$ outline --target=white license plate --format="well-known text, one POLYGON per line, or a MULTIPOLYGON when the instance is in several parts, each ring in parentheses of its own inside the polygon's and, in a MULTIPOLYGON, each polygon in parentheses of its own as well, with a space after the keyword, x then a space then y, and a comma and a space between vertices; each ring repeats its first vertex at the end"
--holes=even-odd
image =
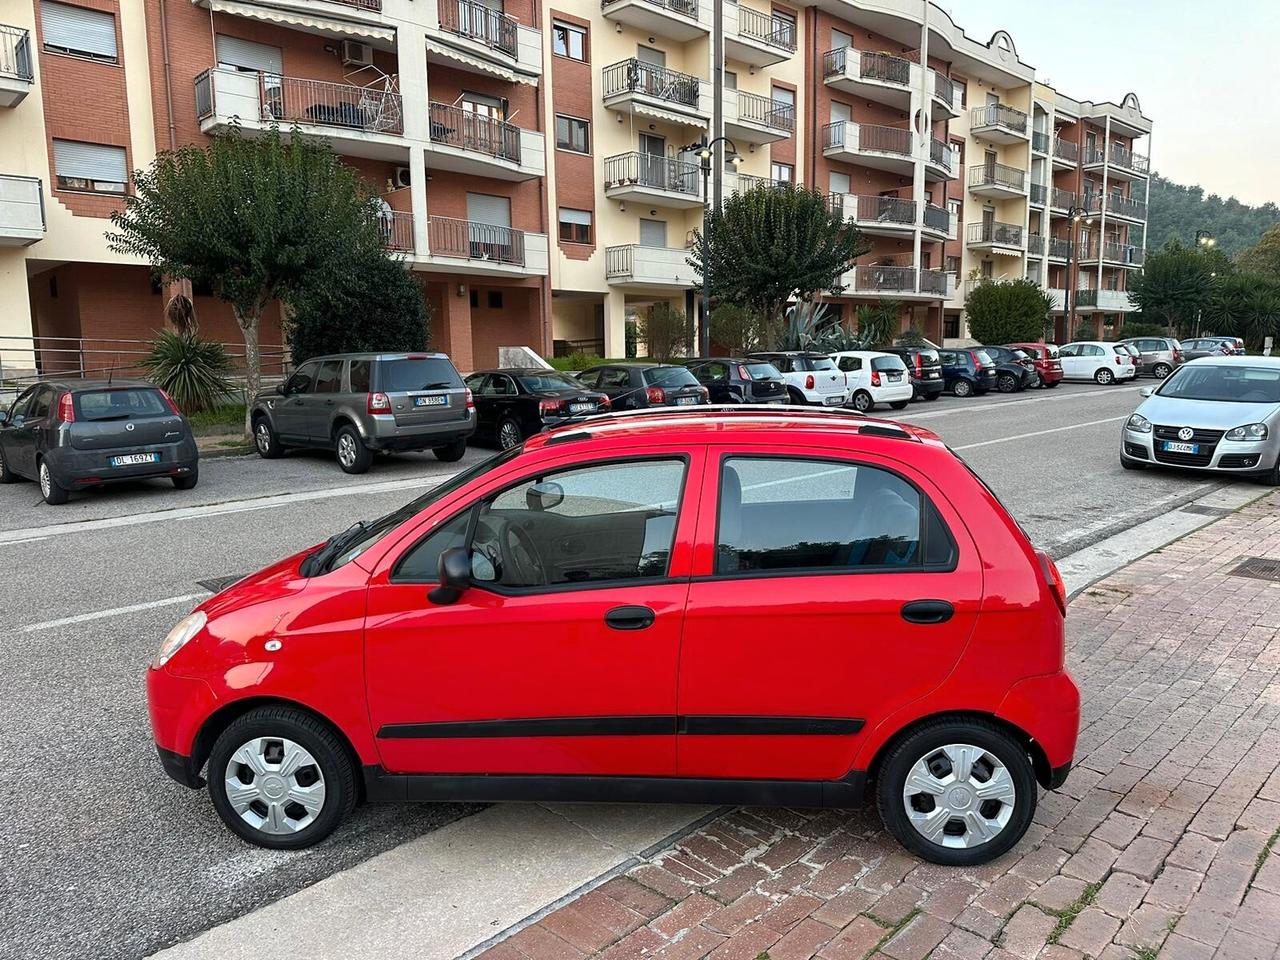
POLYGON ((110 458, 110 464, 113 466, 122 466, 146 464, 158 462, 160 458, 159 453, 143 453, 141 454, 136 454, 117 456, 110 458))
POLYGON ((448 406, 448 397, 443 394, 438 396, 421 396, 413 398, 415 407, 436 406, 448 406))
POLYGON ((595 410, 595 404, 583 402, 585 403, 576 403, 570 404, 569 410, 571 414, 577 414, 595 410))
POLYGON ((676 398, 676 405, 693 405, 697 403, 699 398, 690 396, 688 397, 680 397, 676 398))
POLYGON ((895 382, 901 380, 901 373, 890 373, 887 375, 889 382, 895 382))
POLYGON ((1194 455, 1199 453, 1199 444, 1182 442, 1164 441, 1163 448, 1164 452, 1190 454, 1194 455))
POLYGON ((840 396, 826 396, 823 401, 825 405, 839 405, 843 403, 843 398, 840 396))

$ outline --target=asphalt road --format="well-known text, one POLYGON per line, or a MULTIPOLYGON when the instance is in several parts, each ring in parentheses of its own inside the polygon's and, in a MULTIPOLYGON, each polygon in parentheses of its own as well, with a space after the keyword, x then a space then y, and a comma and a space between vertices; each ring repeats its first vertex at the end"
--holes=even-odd
MULTIPOLYGON (((362 519, 380 515, 487 452, 471 451, 461 465, 440 464, 427 454, 380 460, 365 477, 345 477, 329 457, 304 453, 269 463, 253 457, 206 461, 198 489, 182 493, 161 482, 79 496, 63 508, 44 507, 31 483, 0 488, 0 638, 0 838, 0 958, 138 958, 266 903, 471 811, 464 806, 364 807, 331 841, 314 850, 284 855, 245 846, 222 827, 204 793, 188 791, 163 777, 150 742, 143 688, 143 671, 164 633, 206 592, 199 582, 248 572, 362 519)), ((1221 481, 1165 473, 1121 471, 1117 454, 1119 423, 1139 403, 1136 386, 1064 385, 1053 391, 915 404, 899 416, 940 433, 989 484, 1038 543, 1061 556, 1202 495, 1221 481)))

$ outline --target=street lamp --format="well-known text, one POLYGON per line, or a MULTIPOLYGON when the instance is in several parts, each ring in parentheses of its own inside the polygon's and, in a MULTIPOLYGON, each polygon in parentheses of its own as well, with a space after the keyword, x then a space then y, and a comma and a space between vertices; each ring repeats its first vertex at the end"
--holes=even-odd
POLYGON ((1211 235, 1210 231, 1204 230, 1197 230, 1195 233, 1195 246, 1208 250, 1216 246, 1216 238, 1211 235))
POLYGON ((709 183, 715 146, 722 141, 729 149, 729 159, 737 168, 744 158, 739 154, 733 141, 727 137, 720 136, 709 141, 705 139, 685 147, 685 151, 698 151, 703 182, 704 212, 702 234, 703 287, 702 296, 702 305, 699 323, 698 350, 700 357, 707 358, 710 353, 710 319, 709 315, 710 279, 708 218, 710 210, 709 183))
POLYGON ((1083 207, 1072 205, 1067 212, 1068 224, 1067 231, 1068 250, 1066 283, 1064 291, 1066 322, 1067 328, 1064 334, 1068 340, 1074 339, 1074 319, 1075 303, 1072 296, 1075 285, 1072 278, 1072 266, 1076 245, 1074 241, 1074 232, 1076 223, 1090 224, 1089 210, 1083 207))

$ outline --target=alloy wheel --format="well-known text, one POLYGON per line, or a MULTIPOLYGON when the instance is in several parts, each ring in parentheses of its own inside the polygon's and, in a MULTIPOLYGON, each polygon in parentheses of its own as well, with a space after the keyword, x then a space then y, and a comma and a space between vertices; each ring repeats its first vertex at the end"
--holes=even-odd
POLYGON ((865 393, 861 392, 854 395, 854 408, 860 412, 866 412, 870 410, 872 406, 872 398, 865 393))
POLYGON ((1157 364, 1153 371, 1154 376, 1158 379, 1165 379, 1171 372, 1171 368, 1165 364, 1157 364))
POLYGON ((971 385, 966 381, 958 379, 953 388, 954 395, 961 398, 970 396, 972 390, 971 385))
POLYGON ((1110 369, 1105 367, 1098 370, 1095 378, 1097 382, 1103 385, 1108 385, 1113 381, 1114 377, 1110 369))
POLYGON ((986 844, 1000 835, 1012 818, 1017 799, 1017 791, 1011 773, 993 753, 971 744, 948 744, 929 751, 913 765, 904 783, 902 800, 908 820, 917 833, 931 843, 950 848, 968 849, 986 844))
POLYGON ((46 464, 41 463, 39 470, 39 482, 42 494, 46 499, 50 496, 52 487, 52 480, 50 472, 46 464))
POLYGON ((224 772, 226 800, 238 816, 253 829, 269 834, 295 834, 313 823, 323 808, 325 800, 325 782, 320 766, 310 752, 293 740, 274 737, 259 737, 242 744, 232 755, 224 772))
POLYGON ((350 467, 355 463, 356 457, 355 441, 349 433, 344 433, 338 438, 337 451, 337 456, 341 464, 345 467, 350 467))
POLYGON ((499 442, 502 449, 509 449, 518 445, 522 442, 520 430, 517 424, 510 420, 504 421, 499 430, 499 442))
POLYGON ((265 421, 260 421, 257 426, 255 433, 256 444, 260 453, 264 454, 269 451, 271 442, 270 429, 265 421))

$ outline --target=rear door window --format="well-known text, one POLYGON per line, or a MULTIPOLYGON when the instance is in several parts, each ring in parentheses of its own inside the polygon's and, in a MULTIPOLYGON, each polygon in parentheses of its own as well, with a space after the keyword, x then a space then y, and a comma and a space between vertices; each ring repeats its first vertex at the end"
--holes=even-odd
POLYGON ((403 393, 461 387, 461 380, 453 365, 446 357, 408 357, 380 360, 378 364, 379 388, 384 393, 403 393))
POLYGON ((93 391, 84 391, 74 395, 74 406, 77 420, 94 421, 170 415, 171 411, 156 388, 112 388, 93 391))
POLYGON ((351 360, 350 365, 350 388, 352 393, 370 393, 371 377, 371 360, 351 360))
POLYGON ((335 393, 340 392, 342 367, 343 361, 339 360, 328 360, 321 363, 313 390, 314 393, 335 393))
POLYGON ((861 358, 851 357, 840 357, 838 363, 838 368, 843 371, 848 372, 852 372, 860 370, 862 366, 862 362, 861 358))
POLYGON ((807 357, 805 360, 806 369, 814 371, 818 371, 833 370, 837 368, 834 363, 830 358, 824 357, 807 357))
POLYGON ((607 388, 625 388, 630 386, 630 373, 628 369, 615 368, 611 368, 604 371, 601 375, 600 385, 607 388))
POLYGON ((770 363, 769 362, 748 362, 745 366, 752 379, 764 379, 775 380, 780 379, 781 374, 774 364, 770 363))
POLYGON ((37 387, 27 418, 33 420, 46 418, 50 411, 53 392, 52 388, 45 386, 37 387))

